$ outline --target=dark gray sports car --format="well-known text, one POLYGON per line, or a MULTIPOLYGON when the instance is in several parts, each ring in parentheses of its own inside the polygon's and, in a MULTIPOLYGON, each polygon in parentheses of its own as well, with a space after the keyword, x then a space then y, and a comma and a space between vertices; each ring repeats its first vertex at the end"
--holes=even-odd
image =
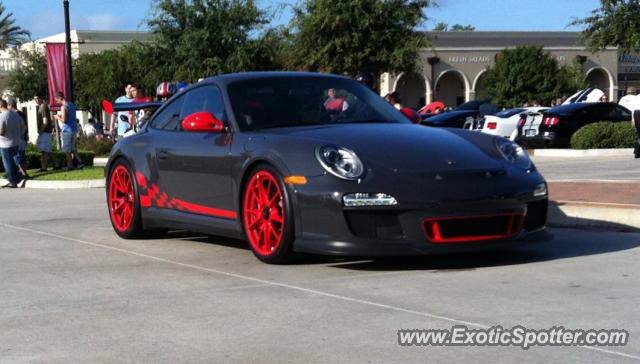
POLYGON ((413 124, 402 114, 365 86, 345 77, 310 73, 243 73, 209 78, 175 95, 162 106, 139 132, 118 142, 113 149, 107 167, 107 201, 112 224, 117 234, 124 238, 138 238, 151 232, 182 229, 246 239, 257 258, 269 263, 287 262, 294 252, 359 256, 404 255, 466 250, 493 246, 518 245, 520 240, 535 240, 544 234, 547 211, 547 190, 545 180, 519 146, 505 139, 459 129, 433 128, 413 124))

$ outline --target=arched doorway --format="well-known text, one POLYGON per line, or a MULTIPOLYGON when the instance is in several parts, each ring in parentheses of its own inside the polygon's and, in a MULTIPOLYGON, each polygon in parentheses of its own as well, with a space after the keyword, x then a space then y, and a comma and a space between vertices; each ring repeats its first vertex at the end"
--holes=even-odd
POLYGON ((609 98, 610 96, 610 91, 614 85, 611 82, 611 78, 606 70, 598 67, 599 68, 593 68, 588 71, 585 79, 589 87, 601 89, 609 98))
POLYGON ((443 101, 447 106, 454 107, 464 103, 466 99, 465 96, 469 87, 468 81, 463 74, 455 70, 448 70, 441 73, 436 82, 434 101, 443 101))
POLYGON ((476 77, 474 81, 473 90, 475 94, 475 100, 482 100, 489 96, 489 93, 487 88, 486 77, 486 69, 481 71, 476 77))
POLYGON ((422 107, 426 104, 426 95, 427 91, 426 86, 427 84, 425 78, 416 73, 403 73, 397 78, 394 89, 400 96, 402 104, 407 107, 418 109, 422 107))

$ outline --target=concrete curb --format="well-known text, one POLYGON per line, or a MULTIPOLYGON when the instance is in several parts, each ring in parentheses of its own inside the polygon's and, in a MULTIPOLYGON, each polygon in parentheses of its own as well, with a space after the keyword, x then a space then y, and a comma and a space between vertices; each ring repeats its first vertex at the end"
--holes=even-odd
POLYGON ((584 157, 601 157, 624 156, 631 158, 633 158, 633 148, 623 148, 619 149, 589 149, 585 150, 569 149, 532 149, 528 150, 529 155, 536 157, 567 157, 571 158, 584 157))
POLYGON ((108 160, 108 158, 94 158, 93 165, 95 167, 105 167, 108 160))
POLYGON ((599 203, 564 201, 550 201, 549 207, 548 226, 582 228, 588 227, 630 231, 640 231, 640 205, 599 203))
MULTIPOLYGON (((95 179, 93 180, 83 180, 61 181, 47 181, 31 180, 27 180, 23 188, 36 189, 76 189, 99 188, 105 188, 105 179, 95 179)), ((4 185, 8 183, 8 181, 4 179, 0 179, 0 185, 4 185)))

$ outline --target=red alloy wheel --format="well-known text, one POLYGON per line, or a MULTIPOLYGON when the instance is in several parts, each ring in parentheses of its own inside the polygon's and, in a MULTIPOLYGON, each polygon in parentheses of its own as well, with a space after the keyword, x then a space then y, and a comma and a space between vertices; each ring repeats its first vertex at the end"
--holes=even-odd
POLYGON ((131 226, 134 218, 135 194, 132 177, 128 169, 123 165, 119 165, 112 171, 109 186, 109 209, 112 221, 116 229, 121 232, 127 231, 131 226))
POLYGON ((255 251, 264 256, 268 256, 274 253, 278 248, 282 242, 285 231, 286 222, 285 203, 282 190, 278 181, 270 172, 263 170, 256 173, 252 178, 247 187, 245 192, 244 211, 244 220, 249 241, 255 251))

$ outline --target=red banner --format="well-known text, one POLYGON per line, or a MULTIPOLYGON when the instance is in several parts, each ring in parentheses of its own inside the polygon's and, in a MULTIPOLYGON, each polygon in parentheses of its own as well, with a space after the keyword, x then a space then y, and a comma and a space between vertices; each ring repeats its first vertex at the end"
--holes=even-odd
POLYGON ((46 43, 47 67, 50 105, 52 110, 59 110, 60 105, 55 103, 55 93, 58 91, 63 91, 67 99, 70 94, 70 89, 66 47, 65 43, 46 43))

